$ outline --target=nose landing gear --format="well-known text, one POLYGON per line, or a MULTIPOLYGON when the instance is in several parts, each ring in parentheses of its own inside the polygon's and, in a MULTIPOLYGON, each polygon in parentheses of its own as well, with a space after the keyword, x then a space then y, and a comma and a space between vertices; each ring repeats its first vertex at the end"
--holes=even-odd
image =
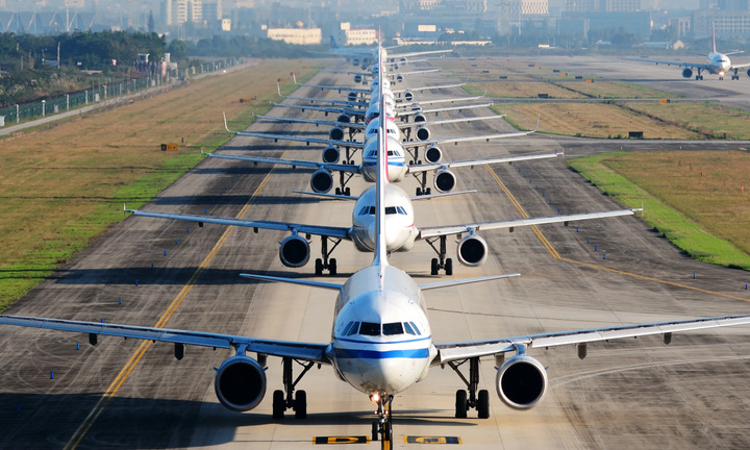
POLYGON ((391 411, 393 396, 391 395, 375 393, 371 395, 371 400, 377 404, 378 408, 376 412, 378 418, 372 422, 372 441, 381 441, 381 449, 386 450, 390 450, 392 445, 393 432, 392 427, 392 418, 391 411))

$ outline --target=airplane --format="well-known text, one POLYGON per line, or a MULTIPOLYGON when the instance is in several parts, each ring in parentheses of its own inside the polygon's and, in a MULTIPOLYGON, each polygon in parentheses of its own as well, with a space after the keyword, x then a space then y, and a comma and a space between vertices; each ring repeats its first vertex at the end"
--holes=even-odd
MULTIPOLYGON (((719 75, 719 80, 723 80, 726 73, 732 72, 731 77, 732 80, 739 80, 739 69, 750 68, 750 63, 732 64, 728 55, 738 54, 743 52, 739 51, 724 53, 718 53, 716 46, 716 42, 715 29, 712 24, 712 49, 706 56, 707 62, 703 64, 678 61, 659 60, 635 58, 622 58, 620 59, 627 60, 659 64, 674 65, 684 68, 681 75, 685 78, 692 78, 694 68, 697 72, 694 79, 699 80, 703 80, 702 70, 712 74, 719 75)), ((750 78, 750 69, 748 69, 747 74, 750 78)))
POLYGON ((342 284, 247 273, 243 277, 264 281, 281 282, 337 292, 330 343, 294 342, 218 333, 46 318, 0 315, 0 324, 83 333, 87 333, 91 344, 97 344, 99 334, 172 343, 176 359, 183 359, 185 345, 231 349, 235 354, 222 362, 215 374, 215 392, 220 403, 232 411, 252 410, 263 400, 267 388, 266 365, 268 356, 280 357, 284 365, 283 390, 273 391, 273 419, 282 420, 287 409, 293 409, 296 419, 307 418, 307 396, 305 391, 295 387, 314 365, 331 366, 338 377, 368 397, 377 407, 377 419, 372 422, 372 438, 383 442, 384 448, 390 448, 393 437, 393 402, 395 397, 426 377, 431 367, 448 366, 457 373, 468 389, 458 389, 455 398, 455 417, 465 419, 470 408, 476 409, 479 419, 490 417, 490 398, 488 390, 479 390, 480 358, 493 357, 497 369, 495 385, 500 400, 512 409, 526 410, 540 404, 549 389, 547 369, 540 361, 527 353, 528 348, 546 348, 564 345, 577 345, 579 358, 586 357, 588 343, 660 334, 668 344, 674 332, 750 324, 750 314, 553 332, 442 344, 433 341, 423 292, 436 289, 517 277, 517 273, 436 282, 418 283, 406 273, 388 263, 385 239, 385 198, 387 141, 383 122, 379 141, 378 175, 375 190, 375 224, 376 248, 372 264, 356 272, 342 284), (302 372, 295 380, 293 373, 294 361, 303 366, 302 372), (467 379, 460 367, 469 362, 467 379), (256 359, 247 354, 256 352, 256 359))

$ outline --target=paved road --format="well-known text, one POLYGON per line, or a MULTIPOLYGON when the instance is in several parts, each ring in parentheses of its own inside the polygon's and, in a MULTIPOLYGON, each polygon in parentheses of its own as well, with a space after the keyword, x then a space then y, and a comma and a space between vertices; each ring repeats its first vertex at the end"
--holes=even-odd
MULTIPOLYGON (((84 335, 0 327, 0 415, 2 448, 109 448, 181 448, 270 449, 311 448, 313 436, 368 435, 373 407, 366 397, 338 380, 327 366, 307 374, 299 386, 308 392, 308 420, 271 421, 270 393, 257 409, 240 415, 221 408, 213 392, 213 371, 229 354, 225 351, 188 347, 183 361, 175 360, 172 347, 104 337, 92 348, 84 335)), ((653 337, 590 346, 587 359, 579 360, 573 347, 531 351, 549 370, 551 388, 543 404, 527 412, 510 411, 494 394, 492 361, 482 363, 480 386, 493 392, 491 420, 453 419, 454 392, 463 386, 451 369, 434 368, 429 377, 394 401, 396 448, 411 448, 404 436, 457 436, 465 448, 749 448, 748 327, 676 335, 670 347, 653 337)), ((747 272, 709 266, 689 259, 636 218, 628 217, 564 227, 560 225, 484 233, 493 254, 481 268, 456 267, 455 278, 520 271, 520 278, 426 292, 430 318, 437 343, 577 328, 750 312, 747 272)), ((330 335, 334 299, 330 292, 238 278, 241 271, 289 274, 277 259, 278 244, 284 233, 206 226, 129 217, 14 306, 8 313, 147 325, 165 322, 167 326, 291 340, 326 342, 330 335)), ((292 189, 307 189, 307 171, 246 165, 208 159, 156 197, 147 209, 338 225, 350 224, 351 203, 322 201, 291 194, 292 189)), ((514 217, 612 209, 618 206, 556 160, 458 170, 459 189, 478 189, 477 195, 416 203, 417 225, 439 225, 514 217)), ((568 141, 537 137, 529 139, 445 147, 448 159, 563 149, 568 141)), ((243 152, 246 145, 264 154, 317 159, 319 150, 301 145, 273 145, 257 139, 237 137, 228 143, 226 151, 243 152)), ((426 282, 432 250, 421 242, 411 252, 392 254, 389 261, 426 282)), ((341 280, 372 261, 343 243, 336 252, 341 280)), ((435 129, 440 136, 490 130, 487 123, 435 129)), ((280 361, 269 358, 269 391, 281 387, 280 361)), ((313 83, 345 82, 342 76, 319 74, 313 83)), ((255 123, 253 129, 280 129, 278 124, 255 123)), ((424 76, 413 81, 416 86, 440 78, 424 76)), ((365 184, 355 179, 351 191, 361 191, 365 184)), ((312 277, 312 264, 296 272, 312 277)), ((322 128, 302 127, 300 132, 326 132, 322 128)), ((402 183, 410 193, 417 185, 410 180, 402 183)), ((323 95, 315 89, 295 93, 323 95)), ((271 114, 295 114, 286 109, 271 114)))

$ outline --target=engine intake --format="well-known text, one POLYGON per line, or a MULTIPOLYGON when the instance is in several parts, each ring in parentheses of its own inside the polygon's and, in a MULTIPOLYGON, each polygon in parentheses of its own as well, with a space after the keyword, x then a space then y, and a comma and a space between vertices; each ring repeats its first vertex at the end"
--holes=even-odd
POLYGON ((358 84, 362 82, 363 80, 363 76, 360 74, 355 74, 354 77, 354 82, 358 84))
POLYGON ((411 91, 407 91, 405 92, 404 93, 404 97, 405 101, 409 102, 413 101, 414 97, 413 93, 411 91))
POLYGON ((498 371, 496 378, 497 393, 501 400, 509 407, 522 410, 532 408, 541 401, 546 393, 548 382, 547 372, 539 361, 527 355, 517 355, 504 362, 498 371))
POLYGON ((484 239, 476 235, 469 235, 460 240, 457 245, 457 255, 460 262, 464 265, 474 267, 481 265, 486 261, 488 252, 487 244, 484 239))
POLYGON ((417 129, 416 134, 417 138, 421 141, 425 141, 429 139, 430 137, 430 132, 428 128, 424 126, 422 126, 417 129))
POLYGON ((351 117, 347 114, 341 114, 336 118, 337 122, 346 123, 351 123, 351 117))
POLYGON ((682 72, 682 76, 685 78, 690 78, 693 76, 693 72, 692 69, 688 68, 684 68, 682 72))
POLYGON ((340 152, 337 147, 331 146, 327 146, 322 152, 322 158, 323 162, 327 163, 334 164, 338 162, 340 157, 340 152))
POLYGON ((424 156, 427 161, 431 163, 439 163, 442 159, 442 152, 440 148, 436 146, 432 146, 424 151, 424 156))
POLYGON ((326 193, 330 191, 333 186, 333 177, 331 173, 323 169, 319 169, 312 174, 310 180, 310 185, 314 192, 319 193, 326 193))
POLYGON ((437 172, 434 177, 433 183, 436 190, 441 193, 446 193, 451 191, 455 188, 456 182, 456 178, 454 174, 450 171, 446 169, 437 172))
POLYGON ((334 126, 329 133, 329 137, 331 140, 335 140, 339 141, 343 140, 345 134, 344 130, 340 127, 338 126, 334 126))
POLYGON ((304 266, 309 261, 310 251, 309 243, 303 238, 297 235, 290 235, 281 242, 279 250, 279 257, 283 265, 287 267, 296 268, 304 266))
POLYGON ((266 377, 264 368, 255 360, 246 356, 235 356, 224 361, 217 371, 215 379, 215 391, 218 399, 223 406, 233 411, 247 411, 256 407, 263 399, 266 389, 266 377))
MULTIPOLYGON (((416 114, 415 113, 414 120, 413 118, 414 123, 422 123, 427 121, 426 116, 420 112, 416 114)), ((416 109, 419 110, 419 109, 420 108, 416 109)))

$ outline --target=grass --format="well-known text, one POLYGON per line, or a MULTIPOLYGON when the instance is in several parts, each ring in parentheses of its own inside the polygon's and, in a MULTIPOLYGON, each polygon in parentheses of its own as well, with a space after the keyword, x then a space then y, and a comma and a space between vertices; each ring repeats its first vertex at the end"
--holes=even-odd
POLYGON ((618 152, 582 158, 568 159, 568 164, 596 186, 628 207, 645 207, 645 221, 682 250, 698 260, 720 265, 750 270, 750 236, 746 228, 750 220, 750 156, 747 151, 713 152, 671 152, 644 152, 632 153, 618 152), (748 187, 748 192, 741 192, 742 185, 748 187))
MULTIPOLYGON (((297 77, 300 82, 309 78, 321 67, 309 67, 301 60, 268 60, 243 70, 191 81, 190 85, 102 113, 89 115, 53 126, 41 132, 28 132, 3 140, 3 158, 0 181, 0 235, 5 236, 0 254, 0 311, 22 296, 110 227, 123 219, 122 204, 137 208, 192 168, 201 159, 199 148, 210 152, 232 137, 223 130, 222 111, 238 126, 252 122, 253 114, 267 111, 271 100, 277 99, 276 84, 278 74, 301 70, 297 77), (179 143, 179 152, 161 152, 160 143, 179 143), (255 98, 251 103, 240 103, 239 98, 255 98)), ((286 84, 283 89, 289 93, 295 88, 286 84)))
POLYGON ((665 123, 675 124, 708 138, 729 139, 736 139, 743 140, 750 139, 750 114, 749 112, 712 103, 694 103, 677 102, 665 104, 630 103, 622 106, 647 116, 657 118, 665 123))

